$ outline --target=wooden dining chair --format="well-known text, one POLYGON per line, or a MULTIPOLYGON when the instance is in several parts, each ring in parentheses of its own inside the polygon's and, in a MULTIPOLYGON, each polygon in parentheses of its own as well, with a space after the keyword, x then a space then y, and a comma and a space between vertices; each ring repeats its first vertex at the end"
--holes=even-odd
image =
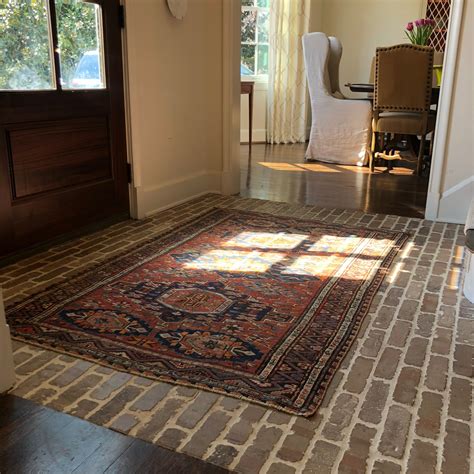
POLYGON ((417 175, 421 174, 426 135, 434 130, 435 124, 435 115, 430 113, 433 65, 433 48, 419 45, 403 44, 389 47, 380 47, 376 49, 375 72, 375 84, 373 108, 372 135, 371 151, 369 155, 371 171, 374 171, 374 161, 380 134, 416 135, 421 137, 417 161, 417 175))

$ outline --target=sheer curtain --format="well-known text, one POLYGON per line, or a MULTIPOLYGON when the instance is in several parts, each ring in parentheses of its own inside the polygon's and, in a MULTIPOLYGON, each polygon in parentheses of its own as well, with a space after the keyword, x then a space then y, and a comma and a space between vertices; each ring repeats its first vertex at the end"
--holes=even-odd
POLYGON ((310 11, 310 0, 270 0, 270 50, 267 121, 267 143, 291 143, 304 142, 306 137, 306 122, 308 102, 302 45, 302 35, 308 32, 310 11))

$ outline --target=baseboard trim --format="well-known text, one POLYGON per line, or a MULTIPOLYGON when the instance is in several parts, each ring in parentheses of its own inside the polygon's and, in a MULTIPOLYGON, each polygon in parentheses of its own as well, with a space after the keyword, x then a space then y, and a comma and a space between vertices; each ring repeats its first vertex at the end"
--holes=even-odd
POLYGON ((437 220, 438 212, 440 197, 439 193, 429 192, 428 193, 426 204, 425 215, 425 219, 432 221, 436 221, 437 220))
MULTIPOLYGON (((266 129, 253 129, 252 143, 258 143, 256 142, 265 143, 266 141, 266 129)), ((248 129, 241 129, 240 134, 240 140, 241 144, 244 143, 248 143, 249 139, 249 133, 248 129)))
POLYGON ((15 378, 12 347, 9 327, 6 323, 2 294, 1 289, 0 290, 0 394, 1 394, 9 390, 15 383, 15 378))
POLYGON ((466 250, 467 254, 465 258, 465 265, 464 270, 465 272, 463 286, 463 290, 464 294, 468 300, 472 303, 474 303, 474 254, 466 250))
POLYGON ((464 224, 467 217, 470 204, 474 194, 474 176, 471 176, 442 193, 440 198, 437 219, 437 221, 460 224, 464 224))
POLYGON ((140 219, 152 216, 157 213, 208 193, 216 193, 220 194, 222 190, 222 172, 212 171, 205 171, 193 174, 180 179, 171 180, 160 185, 156 186, 145 186, 136 188, 139 213, 138 218, 140 219))

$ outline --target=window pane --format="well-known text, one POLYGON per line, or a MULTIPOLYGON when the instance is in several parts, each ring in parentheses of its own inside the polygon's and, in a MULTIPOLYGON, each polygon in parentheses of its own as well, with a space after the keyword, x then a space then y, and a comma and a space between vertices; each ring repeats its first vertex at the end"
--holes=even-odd
POLYGON ((258 75, 263 74, 268 74, 268 45, 258 45, 258 60, 257 58, 258 68, 257 73, 258 75))
POLYGON ((257 6, 262 7, 268 8, 269 6, 270 0, 257 0, 257 6))
POLYGON ((79 0, 55 0, 58 35, 58 43, 60 52, 61 84, 64 89, 90 89, 105 88, 105 82, 101 14, 101 10, 98 5, 79 0))
POLYGON ((247 45, 243 44, 241 47, 241 72, 242 70, 242 64, 251 72, 247 72, 246 75, 253 75, 255 72, 255 45, 247 45))
POLYGON ((256 42, 256 33, 257 11, 242 11, 241 24, 241 42, 256 42))
POLYGON ((268 43, 269 31, 269 12, 267 11, 259 11, 258 16, 258 43, 268 43))
POLYGON ((46 0, 2 0, 0 4, 0 89, 7 90, 32 90, 55 89, 55 82, 53 72, 48 10, 46 0))

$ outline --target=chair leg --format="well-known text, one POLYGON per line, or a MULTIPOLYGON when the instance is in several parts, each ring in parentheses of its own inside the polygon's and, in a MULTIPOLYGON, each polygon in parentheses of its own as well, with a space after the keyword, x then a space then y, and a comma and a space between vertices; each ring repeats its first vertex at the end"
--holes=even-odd
POLYGON ((417 176, 421 176, 422 170, 422 166, 424 154, 425 142, 426 138, 426 134, 425 134, 421 136, 421 140, 420 140, 418 156, 417 168, 416 172, 417 176))
POLYGON ((372 131, 371 150, 370 148, 369 161, 370 171, 373 172, 375 167, 374 164, 374 159, 377 137, 377 132, 373 131, 372 131))

